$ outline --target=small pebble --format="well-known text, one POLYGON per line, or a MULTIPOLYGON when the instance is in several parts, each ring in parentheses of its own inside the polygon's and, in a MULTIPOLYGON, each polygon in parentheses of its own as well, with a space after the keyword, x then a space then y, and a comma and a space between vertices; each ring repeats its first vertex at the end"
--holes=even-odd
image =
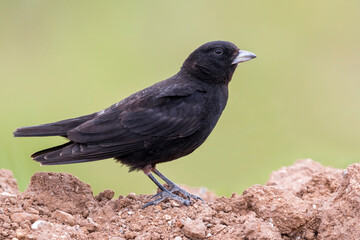
POLYGON ((46 221, 42 220, 38 220, 36 221, 31 225, 31 229, 36 230, 42 225, 46 225, 48 223, 46 221))
POLYGON ((163 216, 163 217, 165 220, 169 220, 173 218, 171 216, 166 214, 166 215, 163 216))

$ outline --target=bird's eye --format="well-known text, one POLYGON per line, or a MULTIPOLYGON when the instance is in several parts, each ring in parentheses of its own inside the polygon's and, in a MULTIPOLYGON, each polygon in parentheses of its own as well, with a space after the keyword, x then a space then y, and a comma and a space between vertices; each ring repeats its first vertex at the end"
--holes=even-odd
POLYGON ((214 53, 218 55, 221 55, 223 52, 223 50, 219 48, 218 48, 214 50, 214 53))

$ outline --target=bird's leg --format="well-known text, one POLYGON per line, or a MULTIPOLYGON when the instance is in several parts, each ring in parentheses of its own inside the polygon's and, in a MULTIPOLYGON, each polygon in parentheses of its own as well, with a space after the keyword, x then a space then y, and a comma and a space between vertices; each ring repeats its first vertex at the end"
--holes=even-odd
POLYGON ((158 182, 156 178, 152 175, 150 171, 146 171, 148 170, 148 168, 144 168, 143 170, 146 176, 147 175, 160 189, 162 191, 158 193, 153 196, 152 198, 158 198, 144 205, 142 208, 145 208, 151 205, 156 205, 163 201, 167 199, 173 199, 187 206, 190 205, 190 201, 186 199, 184 199, 179 196, 174 194, 168 190, 161 184, 158 182))
POLYGON ((198 199, 202 201, 204 200, 198 196, 191 194, 186 191, 174 183, 166 177, 161 173, 160 173, 155 167, 150 170, 163 180, 168 184, 170 188, 169 190, 171 193, 178 192, 180 193, 191 201, 191 198, 198 200, 198 199))

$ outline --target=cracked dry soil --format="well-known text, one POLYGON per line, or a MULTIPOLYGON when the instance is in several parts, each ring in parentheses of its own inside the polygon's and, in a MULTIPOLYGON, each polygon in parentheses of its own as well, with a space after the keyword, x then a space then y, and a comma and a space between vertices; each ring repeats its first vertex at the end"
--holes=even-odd
POLYGON ((169 239, 181 240, 190 239, 300 239, 360 239, 360 163, 355 163, 344 170, 325 167, 314 161, 308 159, 296 161, 294 165, 282 168, 272 173, 266 185, 255 185, 248 188, 240 195, 234 193, 230 198, 220 197, 203 189, 187 189, 191 192, 201 196, 206 202, 197 201, 189 207, 181 206, 175 202, 169 201, 144 209, 140 208, 148 201, 150 196, 131 194, 114 198, 114 191, 106 190, 94 197, 90 186, 68 173, 39 172, 32 176, 30 184, 23 194, 19 192, 16 181, 9 170, 0 169, 0 239, 22 240, 40 239, 44 240, 55 239, 109 239, 113 240, 136 239, 146 240, 169 239))

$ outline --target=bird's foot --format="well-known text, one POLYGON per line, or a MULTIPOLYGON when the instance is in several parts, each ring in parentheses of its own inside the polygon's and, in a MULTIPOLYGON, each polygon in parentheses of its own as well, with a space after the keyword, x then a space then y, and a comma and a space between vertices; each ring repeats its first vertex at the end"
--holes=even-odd
POLYGON ((173 182, 167 178, 155 168, 155 166, 150 170, 152 171, 157 175, 163 180, 166 182, 169 187, 168 190, 172 193, 177 192, 184 196, 184 198, 187 198, 191 203, 191 199, 199 200, 204 201, 203 199, 198 196, 191 194, 177 185, 173 182))
POLYGON ((167 199, 173 199, 187 206, 189 206, 191 202, 190 201, 190 200, 185 199, 169 191, 170 190, 165 189, 151 197, 151 199, 156 198, 158 198, 144 205, 142 208, 143 209, 151 205, 156 205, 162 202, 167 199))
POLYGON ((167 199, 173 199, 187 206, 191 205, 191 199, 200 200, 204 200, 199 197, 195 195, 189 193, 171 181, 162 174, 156 169, 154 165, 149 165, 144 168, 143 169, 144 173, 156 184, 161 191, 150 198, 152 199, 156 198, 156 199, 144 205, 143 208, 145 208, 151 205, 156 205, 163 201, 167 199), (160 184, 156 178, 152 175, 150 171, 154 172, 157 175, 167 183, 169 187, 169 189, 165 188, 162 184, 160 184), (184 198, 173 193, 175 192, 180 193, 184 198))
POLYGON ((204 201, 202 198, 196 195, 190 193, 185 190, 177 185, 173 183, 168 185, 170 186, 169 191, 172 193, 177 192, 181 194, 191 202, 191 199, 199 200, 204 201))

